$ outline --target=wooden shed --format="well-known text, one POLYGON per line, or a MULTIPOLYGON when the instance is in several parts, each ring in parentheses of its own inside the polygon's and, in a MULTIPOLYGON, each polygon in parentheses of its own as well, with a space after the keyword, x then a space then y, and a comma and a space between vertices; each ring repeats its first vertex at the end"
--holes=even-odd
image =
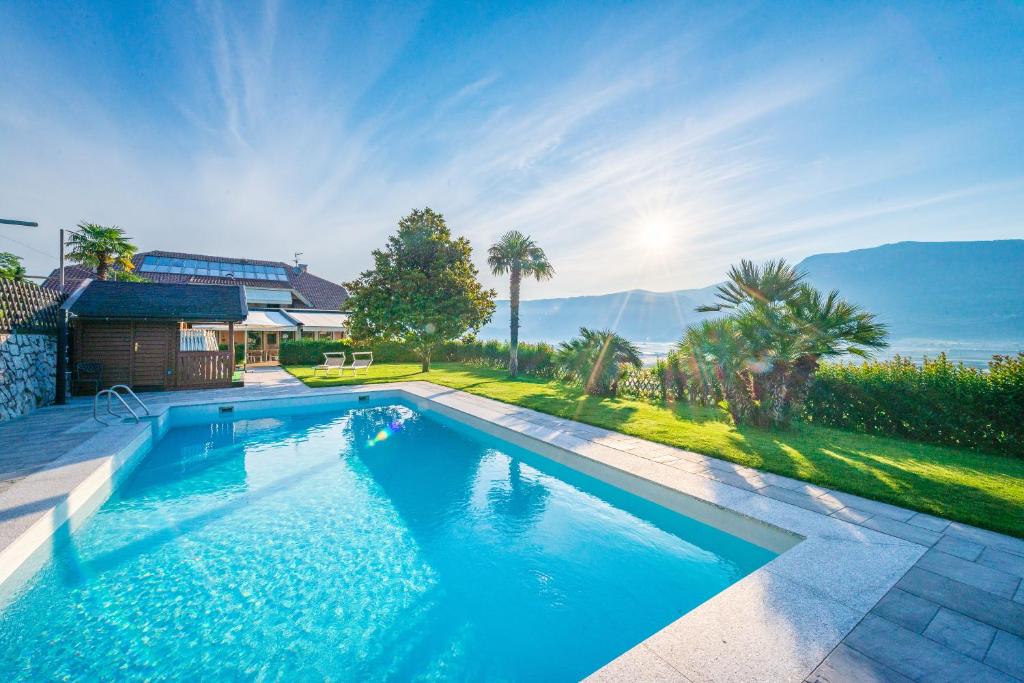
MULTIPOLYGON (((71 317, 71 368, 73 372, 82 363, 98 363, 102 365, 102 385, 126 384, 136 390, 158 390, 231 387, 234 364, 233 352, 216 350, 182 350, 181 330, 191 323, 222 323, 232 327, 246 318, 247 309, 243 287, 236 285, 197 285, 97 281, 85 281, 63 304, 71 317)), ((92 393, 96 388, 73 382, 74 393, 92 393)))

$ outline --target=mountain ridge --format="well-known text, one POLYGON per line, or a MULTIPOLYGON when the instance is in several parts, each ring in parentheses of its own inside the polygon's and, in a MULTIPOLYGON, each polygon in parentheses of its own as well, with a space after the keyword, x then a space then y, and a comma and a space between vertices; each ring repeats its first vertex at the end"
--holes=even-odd
MULTIPOLYGON (((847 251, 813 254, 796 264, 811 283, 822 290, 837 289, 843 297, 874 313, 890 327, 890 338, 945 338, 955 340, 1024 340, 1024 239, 942 242, 906 241, 847 251)), ((686 326, 708 316, 693 309, 713 301, 717 283, 703 287, 662 292, 637 289, 601 294, 525 300, 521 304, 521 340, 557 342, 575 336, 579 327, 612 328, 633 341, 670 342, 678 340, 686 326)), ((479 336, 484 339, 508 339, 508 300, 499 300, 495 315, 479 336)))

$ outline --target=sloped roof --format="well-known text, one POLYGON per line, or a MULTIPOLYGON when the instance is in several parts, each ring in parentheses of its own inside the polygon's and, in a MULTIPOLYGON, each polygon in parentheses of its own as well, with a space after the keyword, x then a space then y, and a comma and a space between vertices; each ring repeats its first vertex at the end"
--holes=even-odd
POLYGON ((55 291, 43 288, 31 282, 22 282, 4 279, 0 279, 0 332, 4 333, 13 331, 55 333, 57 328, 58 314, 63 296, 55 291))
MULTIPOLYGON (((342 286, 284 262, 216 256, 155 250, 136 254, 133 258, 136 273, 155 283, 182 284, 239 284, 268 289, 284 289, 294 291, 299 297, 292 307, 306 307, 319 310, 339 311, 348 297, 348 291, 342 286), (147 256, 220 262, 278 267, 284 269, 288 282, 268 280, 176 273, 141 272, 139 268, 147 256)), ((95 277, 92 270, 77 265, 65 266, 65 293, 73 292, 83 280, 95 277)), ((54 270, 43 284, 44 288, 59 289, 59 270, 54 270)))
POLYGON ((71 314, 84 318, 185 321, 239 322, 245 319, 247 312, 244 296, 244 289, 238 285, 203 285, 125 282, 92 280, 83 283, 79 289, 69 297, 64 306, 71 314))

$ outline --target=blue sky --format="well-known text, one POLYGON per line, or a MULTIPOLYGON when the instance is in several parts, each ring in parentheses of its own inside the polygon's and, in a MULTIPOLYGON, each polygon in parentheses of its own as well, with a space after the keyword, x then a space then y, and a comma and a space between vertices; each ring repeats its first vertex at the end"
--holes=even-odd
POLYGON ((508 227, 524 230, 546 248, 559 273, 553 282, 526 287, 526 299, 640 288, 661 291, 711 284, 739 258, 800 257, 903 240, 994 239, 1024 237, 1024 6, 1020 2, 956 3, 403 3, 163 3, 11 2, 0 3, 0 215, 39 220, 38 230, 0 227, 0 248, 23 255, 32 274, 55 266, 56 229, 85 220, 124 227, 141 247, 284 260, 300 250, 313 271, 340 281, 356 276, 404 212, 428 205, 444 213, 454 230, 472 239, 480 266, 487 246, 508 227))

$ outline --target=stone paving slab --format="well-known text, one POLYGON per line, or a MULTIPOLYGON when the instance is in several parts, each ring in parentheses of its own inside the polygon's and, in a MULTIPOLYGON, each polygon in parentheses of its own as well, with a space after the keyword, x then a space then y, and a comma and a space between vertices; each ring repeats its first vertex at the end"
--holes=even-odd
POLYGON ((807 683, 910 683, 911 679, 841 643, 830 655, 806 680, 807 683))
POLYGON ((1014 678, 975 659, 963 655, 924 636, 912 632, 875 615, 867 615, 843 642, 847 646, 915 681, 923 681, 993 682, 1016 683, 1014 678))
POLYGON ((934 549, 969 561, 973 561, 977 560, 986 548, 984 545, 963 539, 945 535, 935 544, 934 549))
POLYGON ((978 562, 972 562, 932 549, 921 557, 916 566, 975 587, 996 595, 1011 599, 1020 583, 1020 578, 986 566, 978 562))
POLYGON ((1024 605, 992 594, 983 590, 931 572, 915 566, 898 582, 896 587, 930 601, 938 605, 961 613, 1024 638, 1024 605))
POLYGON ((941 608, 937 604, 897 588, 893 588, 870 610, 875 614, 916 633, 923 633, 941 608))
POLYGON ((1024 679, 1024 639, 999 630, 995 636, 994 640, 985 658, 985 663, 990 665, 1008 674, 1024 679))
POLYGON ((979 661, 984 659, 997 632, 995 628, 971 618, 941 607, 923 633, 926 637, 979 661))
MULTIPOLYGON (((143 395, 156 411, 174 405, 399 389, 578 455, 577 467, 620 472, 625 486, 653 486, 641 494, 670 507, 679 504, 678 493, 800 534, 807 539, 594 674, 594 680, 806 680, 810 681, 909 680, 1022 680, 1021 664, 1024 645, 1024 541, 826 488, 422 382, 312 390, 275 367, 258 373, 248 373, 246 388, 143 395)), ((77 401, 68 406, 46 408, 23 420, 0 424, 0 440, 6 452, 0 455, 0 546, 4 545, 3 523, 38 514, 48 500, 17 492, 27 473, 35 482, 58 481, 60 473, 47 471, 77 448, 84 454, 92 443, 112 442, 121 427, 101 428, 91 418, 91 402, 77 401), (17 453, 5 447, 13 437, 26 445, 17 453), (2 481, 5 461, 12 476, 2 481)), ((72 459, 63 466, 89 468, 89 458, 72 459)), ((694 517, 702 510, 679 510, 694 517)))

